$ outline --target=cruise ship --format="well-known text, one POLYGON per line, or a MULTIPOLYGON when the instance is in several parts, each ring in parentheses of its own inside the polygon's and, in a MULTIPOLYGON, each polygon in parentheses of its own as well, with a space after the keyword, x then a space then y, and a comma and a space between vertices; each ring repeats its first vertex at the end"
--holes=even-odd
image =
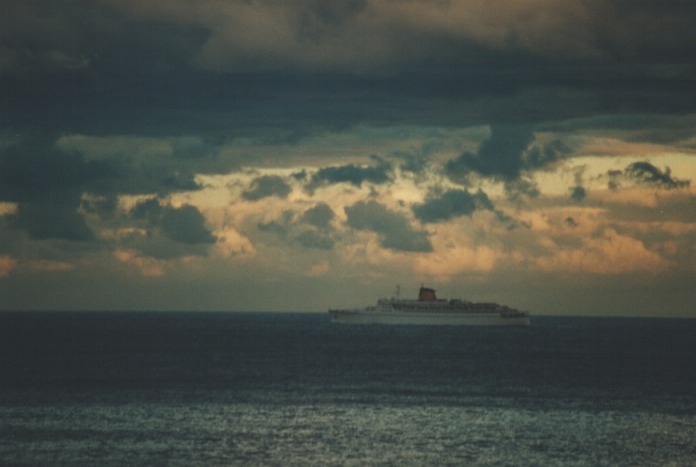
POLYGON ((486 326, 494 325, 511 326, 528 326, 530 322, 529 313, 494 303, 480 303, 457 299, 438 299, 434 289, 421 286, 419 292, 418 299, 399 299, 399 287, 395 297, 379 299, 376 305, 364 308, 350 309, 334 309, 328 310, 333 323, 357 324, 419 325, 463 325, 486 326))

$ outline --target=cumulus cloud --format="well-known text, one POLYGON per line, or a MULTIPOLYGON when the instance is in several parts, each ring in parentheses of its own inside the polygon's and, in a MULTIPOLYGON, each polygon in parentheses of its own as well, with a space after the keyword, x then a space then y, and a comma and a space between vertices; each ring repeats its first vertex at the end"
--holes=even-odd
POLYGON ((147 218, 151 227, 160 228, 164 235, 173 241, 188 244, 214 243, 216 239, 205 225, 205 219, 196 206, 184 205, 180 207, 174 207, 170 205, 163 205, 155 198, 139 202, 130 212, 135 219, 147 218))
POLYGON ((505 180, 511 180, 519 178, 523 165, 522 156, 533 140, 533 134, 530 128, 525 126, 493 126, 491 130, 491 135, 480 147, 477 154, 466 152, 457 158, 447 163, 446 168, 448 174, 455 180, 465 180, 470 173, 474 172, 486 177, 493 177, 505 180))
POLYGON ((218 240, 216 245, 218 250, 222 256, 228 258, 234 256, 252 256, 256 254, 256 250, 250 239, 242 235, 235 229, 231 227, 225 227, 214 232, 215 236, 218 240))
POLYGON ((98 161, 88 161, 76 154, 59 151, 53 148, 52 141, 41 138, 31 141, 26 141, 9 146, 0 152, 0 200, 20 202, 43 201, 70 198, 74 201, 79 198, 81 191, 91 184, 101 182, 115 175, 109 167, 98 161))
POLYGON ((60 239, 76 241, 91 241, 94 237, 84 218, 75 206, 49 203, 21 203, 15 215, 10 218, 11 224, 18 228, 27 232, 32 238, 41 240, 50 239, 60 239))
POLYGON ((296 240, 303 246, 307 248, 313 248, 325 250, 329 250, 333 249, 335 241, 327 235, 313 230, 308 230, 302 232, 297 235, 296 240))
POLYGON ((60 137, 55 143, 55 147, 65 153, 78 154, 88 163, 104 169, 109 175, 86 185, 85 189, 96 194, 158 194, 162 196, 175 192, 199 190, 201 186, 195 181, 195 174, 229 170, 230 166, 221 161, 216 150, 197 138, 161 138, 130 136, 89 136, 81 134, 60 137))
POLYGON ((630 164, 623 170, 611 169, 606 174, 608 180, 607 185, 610 190, 617 190, 622 187, 623 183, 650 186, 657 188, 667 189, 686 188, 690 187, 690 181, 676 178, 672 176, 669 166, 663 171, 648 162, 635 162, 630 164))
POLYGON ((324 250, 332 250, 336 241, 332 238, 333 230, 329 222, 333 217, 333 212, 325 203, 321 203, 316 206, 305 211, 298 219, 292 211, 288 210, 283 212, 281 219, 258 223, 257 227, 261 232, 273 234, 277 237, 292 244, 298 244, 303 247, 324 250))
POLYGON ((347 218, 347 225, 356 229, 373 231, 380 235, 382 246, 395 250, 418 252, 429 252, 433 249, 426 232, 413 229, 404 215, 389 210, 386 206, 375 201, 371 200, 366 202, 360 201, 344 208, 347 218))
POLYGON ((208 254, 208 247, 216 242, 217 238, 210 231, 203 216, 195 206, 185 204, 179 207, 175 207, 156 198, 139 201, 130 211, 130 219, 124 219, 123 222, 131 221, 144 228, 133 230, 129 236, 120 240, 119 244, 129 250, 136 251, 144 255, 166 260, 179 257, 193 255, 202 256, 208 254))
POLYGON ((439 196, 431 198, 421 204, 414 205, 412 208, 416 218, 425 223, 435 222, 448 220, 454 217, 472 214, 476 209, 483 209, 494 210, 494 205, 482 189, 471 195, 468 190, 461 190, 453 189, 445 192, 439 196))
POLYGON ((255 201, 264 198, 274 196, 281 198, 286 198, 291 191, 291 187, 286 183, 282 177, 274 175, 264 175, 253 180, 247 190, 242 193, 242 195, 246 200, 255 201))
POLYGON ((662 171, 648 162, 634 162, 625 169, 625 175, 639 183, 646 184, 668 189, 688 187, 691 181, 678 179, 671 177, 671 171, 668 166, 664 171, 662 171))
POLYGON ((176 208, 167 206, 161 216, 161 226, 163 231, 166 236, 175 241, 188 244, 197 244, 214 243, 216 239, 205 225, 205 219, 198 209, 194 206, 188 205, 184 205, 176 208))
POLYGON ((580 186, 576 186, 571 188, 570 198, 574 201, 579 202, 583 201, 587 196, 586 190, 584 187, 580 186))
POLYGON ((326 229, 330 227, 331 223, 335 216, 335 214, 331 208, 326 203, 320 202, 315 206, 307 210, 302 214, 301 221, 314 226, 320 229, 326 229))
POLYGON ((23 230, 35 239, 63 239, 79 241, 91 240, 93 236, 80 210, 82 191, 92 184, 109 178, 113 175, 107 167, 97 161, 86 161, 78 155, 65 153, 55 150, 42 139, 35 141, 13 145, 0 152, 0 201, 10 201, 19 203, 16 211, 11 218, 14 227, 23 230))
POLYGON ((323 167, 313 174, 311 181, 306 187, 311 191, 324 184, 348 183, 358 187, 367 182, 378 184, 387 183, 390 179, 389 173, 390 169, 389 164, 381 163, 376 166, 361 166, 352 164, 341 166, 335 166, 323 167))

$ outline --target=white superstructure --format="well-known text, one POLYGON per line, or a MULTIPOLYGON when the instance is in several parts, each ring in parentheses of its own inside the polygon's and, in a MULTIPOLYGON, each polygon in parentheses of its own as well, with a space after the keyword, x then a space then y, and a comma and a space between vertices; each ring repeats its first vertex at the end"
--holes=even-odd
POLYGON ((425 325, 487 325, 526 326, 530 324, 529 313, 494 303, 479 303, 455 299, 449 300, 437 299, 434 289, 420 287, 418 300, 404 299, 396 298, 379 299, 375 306, 357 309, 340 309, 328 310, 332 321, 337 323, 358 324, 402 324, 425 325))

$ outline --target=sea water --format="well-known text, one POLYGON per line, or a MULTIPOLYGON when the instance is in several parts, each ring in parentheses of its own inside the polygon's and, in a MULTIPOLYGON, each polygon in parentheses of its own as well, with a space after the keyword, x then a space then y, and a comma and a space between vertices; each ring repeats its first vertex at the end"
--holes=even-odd
POLYGON ((326 314, 296 313, 0 312, 0 465, 662 465, 696 465, 696 320, 670 319, 533 317, 529 328, 418 326, 340 325, 330 323, 326 314))

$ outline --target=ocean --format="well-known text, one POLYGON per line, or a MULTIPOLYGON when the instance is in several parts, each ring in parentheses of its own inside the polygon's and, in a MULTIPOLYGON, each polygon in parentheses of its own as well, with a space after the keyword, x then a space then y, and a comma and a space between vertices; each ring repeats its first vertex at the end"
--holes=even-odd
POLYGON ((327 314, 292 313, 46 312, 0 312, 0 465, 593 465, 696 465, 696 320, 674 319, 569 317, 533 317, 529 328, 337 325, 329 322, 327 314))

